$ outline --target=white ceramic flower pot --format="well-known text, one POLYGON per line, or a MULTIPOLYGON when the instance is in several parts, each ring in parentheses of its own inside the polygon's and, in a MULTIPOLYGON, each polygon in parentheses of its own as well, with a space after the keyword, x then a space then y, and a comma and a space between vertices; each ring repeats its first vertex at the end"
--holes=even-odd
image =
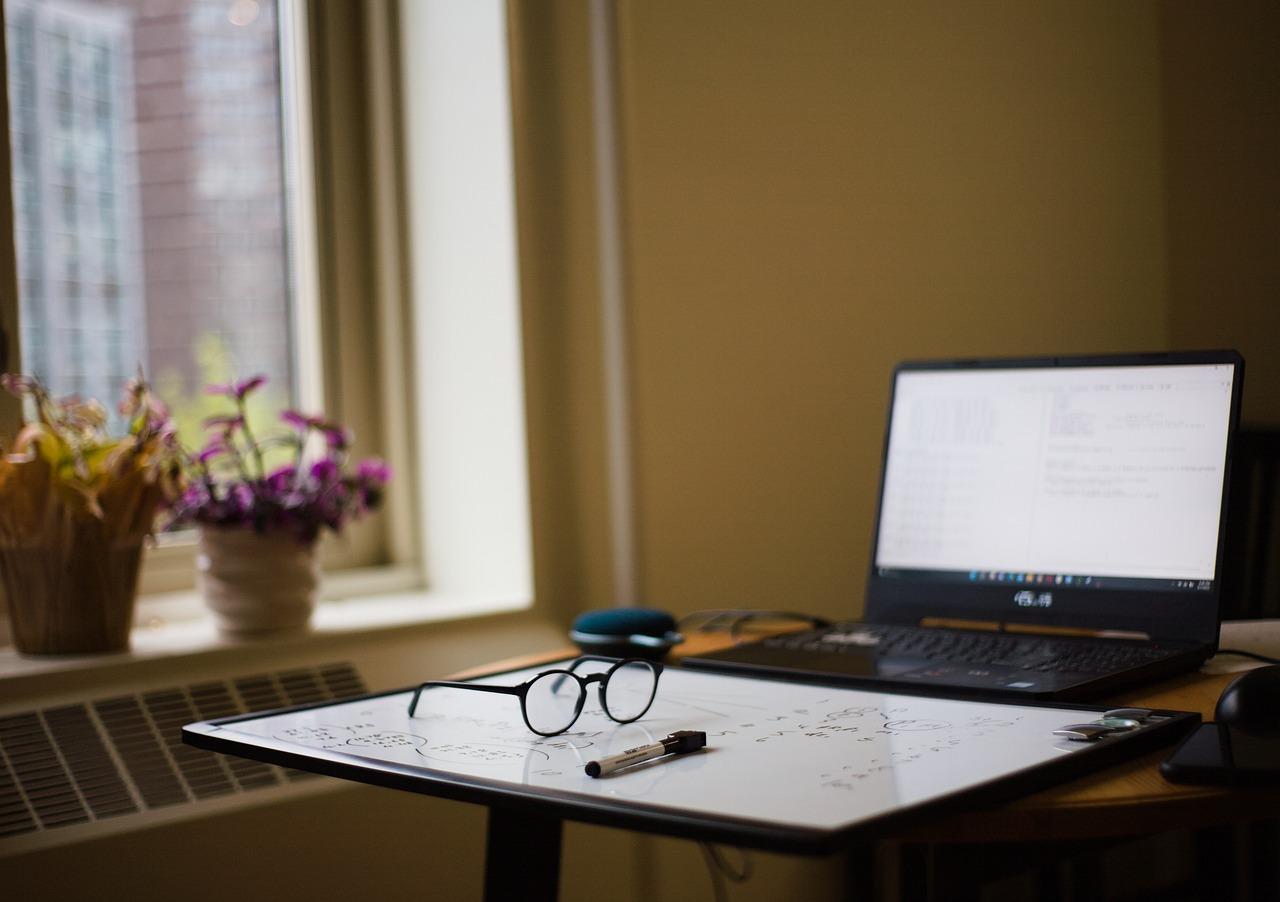
POLYGON ((223 634, 238 637, 256 637, 305 631, 309 626, 317 595, 319 572, 314 542, 303 542, 286 533, 259 533, 246 529, 202 527, 196 561, 198 585, 223 634))

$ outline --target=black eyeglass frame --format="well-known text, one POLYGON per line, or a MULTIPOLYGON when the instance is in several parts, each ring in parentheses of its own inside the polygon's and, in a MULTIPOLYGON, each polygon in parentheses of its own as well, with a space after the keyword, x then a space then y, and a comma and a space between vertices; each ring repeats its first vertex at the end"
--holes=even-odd
POLYGON ((537 735, 549 737, 565 733, 575 724, 585 704, 588 687, 594 683, 600 683, 599 694, 601 705, 608 717, 618 723, 631 723, 643 717, 652 706, 663 669, 662 663, 639 658, 620 659, 606 656, 584 655, 573 660, 568 669, 554 669, 541 672, 528 681, 515 686, 505 686, 465 681, 426 681, 415 689, 409 705, 409 716, 413 718, 423 690, 430 688, 457 688, 517 696, 520 701, 521 714, 527 727, 537 735), (530 687, 541 678, 557 674, 576 680, 581 687, 573 716, 565 726, 552 732, 540 730, 533 726, 528 717, 526 698, 530 687), (644 707, 632 717, 620 718, 610 711, 607 701, 607 687, 609 679, 618 669, 629 664, 641 664, 652 670, 654 677, 652 690, 644 707), (573 671, 581 665, 589 662, 615 662, 607 671, 582 676, 573 671))

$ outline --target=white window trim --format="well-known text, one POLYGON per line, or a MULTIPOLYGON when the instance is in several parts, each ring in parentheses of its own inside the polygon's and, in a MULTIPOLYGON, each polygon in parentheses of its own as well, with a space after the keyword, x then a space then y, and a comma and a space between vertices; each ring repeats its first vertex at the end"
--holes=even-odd
POLYGON ((442 0, 412 0, 399 4, 406 157, 415 164, 406 171, 410 259, 415 261, 411 289, 418 392, 419 503, 424 515, 423 556, 432 586, 448 592, 475 591, 531 597, 533 583, 517 260, 511 106, 505 4, 498 0, 477 0, 464 4, 442 0))
POLYGON ((291 289, 290 326, 294 339, 293 367, 296 392, 300 406, 308 411, 324 409, 323 361, 321 357, 323 324, 320 294, 316 195, 319 189, 315 166, 315 126, 312 114, 312 92, 309 68, 310 46, 306 5, 296 0, 279 0, 277 21, 280 34, 279 68, 283 88, 281 102, 283 166, 285 173, 293 175, 292 189, 286 192, 286 230, 289 237, 289 282, 291 289))

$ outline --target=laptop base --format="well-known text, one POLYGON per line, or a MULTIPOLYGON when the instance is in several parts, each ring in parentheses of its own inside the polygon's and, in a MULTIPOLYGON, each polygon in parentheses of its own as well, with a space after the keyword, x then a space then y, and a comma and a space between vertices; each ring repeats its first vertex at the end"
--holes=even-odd
MULTIPOLYGON (((1150 682, 1196 668, 1214 652, 1211 648, 1161 649, 1150 660, 1127 668, 1110 672, 1034 669, 987 660, 977 661, 944 660, 882 652, 870 645, 842 644, 838 651, 821 649, 823 631, 797 634, 738 645, 716 652, 683 658, 686 667, 835 684, 894 690, 910 694, 994 696, 1062 700, 1094 697, 1127 685, 1150 682)), ((855 624, 835 628, 844 629, 869 625, 855 624)))

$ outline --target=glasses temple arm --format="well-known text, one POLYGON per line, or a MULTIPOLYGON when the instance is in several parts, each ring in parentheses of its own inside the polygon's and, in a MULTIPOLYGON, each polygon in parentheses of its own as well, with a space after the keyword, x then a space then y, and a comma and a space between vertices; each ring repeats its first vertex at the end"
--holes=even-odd
POLYGON ((410 703, 408 712, 410 717, 415 716, 416 708, 423 690, 432 687, 454 688, 489 692, 512 695, 521 695, 525 686, 512 687, 457 681, 428 681, 421 684, 415 689, 410 703))

